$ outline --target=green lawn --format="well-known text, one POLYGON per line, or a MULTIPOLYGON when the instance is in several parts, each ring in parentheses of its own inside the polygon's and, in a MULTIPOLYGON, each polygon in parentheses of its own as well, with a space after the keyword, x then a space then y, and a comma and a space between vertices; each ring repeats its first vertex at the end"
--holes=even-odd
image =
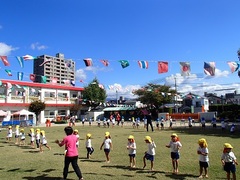
MULTIPOLYGON (((175 127, 171 130, 167 129, 153 132, 147 132, 141 127, 138 129, 134 129, 130 126, 109 128, 97 127, 95 124, 90 127, 87 125, 84 127, 80 125, 75 127, 79 132, 80 136, 79 159, 79 164, 85 180, 92 180, 96 179, 107 180, 127 179, 131 180, 162 179, 197 179, 199 173, 198 156, 196 152, 198 146, 197 142, 199 138, 206 138, 209 146, 210 167, 209 170, 209 179, 213 179, 217 180, 226 178, 225 172, 222 169, 220 159, 222 152, 224 143, 228 142, 234 147, 233 151, 238 159, 240 156, 240 140, 239 142, 240 131, 238 126, 237 131, 234 135, 229 133, 229 131, 222 132, 221 128, 214 129, 209 126, 203 131, 200 126, 196 125, 190 129, 184 126, 175 127), (177 133, 183 146, 181 150, 179 173, 178 175, 172 175, 172 168, 170 156, 170 150, 164 146, 169 143, 171 133, 177 133), (147 135, 151 136, 157 145, 155 158, 154 171, 150 171, 150 161, 147 162, 147 166, 143 171, 142 167, 143 165, 142 158, 147 148, 143 138, 147 135), (127 138, 130 134, 135 136, 137 147, 137 165, 136 169, 128 169, 129 161, 128 152, 126 148, 127 138), (99 149, 104 137, 105 130, 111 133, 113 144, 113 149, 110 154, 111 160, 110 164, 105 162, 104 152, 99 149), (86 159, 85 138, 87 133, 92 133, 92 143, 95 150, 90 160, 86 159)), ((22 179, 33 180, 47 179, 51 180, 56 179, 61 179, 62 174, 64 155, 63 157, 64 147, 58 147, 54 142, 57 139, 62 139, 65 135, 63 130, 65 126, 55 126, 50 128, 40 127, 41 129, 46 131, 46 135, 48 142, 52 149, 50 151, 45 148, 43 153, 39 153, 37 149, 33 149, 28 145, 20 147, 13 143, 6 143, 5 139, 7 131, 4 128, 0 133, 0 148, 1 152, 0 159, 0 180, 22 179)), ((68 179, 77 179, 77 178, 71 166, 68 179)), ((237 179, 240 178, 239 168, 237 165, 237 179)), ((26 142, 30 143, 30 138, 26 136, 26 142)), ((25 128, 25 132, 29 133, 29 128, 25 128)))

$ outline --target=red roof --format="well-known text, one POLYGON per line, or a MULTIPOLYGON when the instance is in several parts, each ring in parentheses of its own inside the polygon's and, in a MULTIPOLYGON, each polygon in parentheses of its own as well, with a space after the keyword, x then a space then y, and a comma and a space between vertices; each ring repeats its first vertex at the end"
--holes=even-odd
POLYGON ((65 86, 54 84, 46 84, 42 83, 28 82, 24 81, 10 80, 2 80, 1 79, 2 83, 6 83, 8 82, 12 84, 16 84, 22 86, 38 87, 52 89, 60 89, 67 90, 82 91, 85 89, 81 87, 69 86, 65 86))

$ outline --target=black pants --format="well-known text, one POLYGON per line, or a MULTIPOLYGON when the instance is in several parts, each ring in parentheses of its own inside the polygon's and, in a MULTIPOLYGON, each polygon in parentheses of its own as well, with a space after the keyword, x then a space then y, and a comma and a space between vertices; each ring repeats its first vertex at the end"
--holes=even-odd
POLYGON ((152 122, 147 121, 149 122, 147 122, 147 127, 146 128, 148 132, 148 127, 150 124, 152 131, 154 131, 153 127, 152 122))
POLYGON ((79 167, 77 162, 78 160, 78 156, 70 157, 65 156, 64 166, 63 175, 64 179, 66 179, 68 174, 69 164, 71 163, 73 168, 79 179, 83 178, 82 177, 81 171, 79 167))

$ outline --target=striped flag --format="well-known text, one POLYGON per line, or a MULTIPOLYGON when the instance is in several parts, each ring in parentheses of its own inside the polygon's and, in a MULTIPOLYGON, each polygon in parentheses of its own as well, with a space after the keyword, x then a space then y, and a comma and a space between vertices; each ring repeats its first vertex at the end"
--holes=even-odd
POLYGON ((21 68, 23 68, 24 67, 23 58, 19 56, 16 56, 16 60, 17 59, 19 63, 21 68))
POLYGON ((210 62, 208 63, 204 62, 204 72, 206 75, 215 76, 215 62, 210 62))
POLYGON ((5 69, 5 72, 9 75, 7 76, 12 76, 11 70, 5 69))
POLYGON ((5 66, 10 66, 10 64, 8 60, 7 56, 0 56, 0 57, 2 61, 5 66))
POLYGON ((168 71, 168 62, 159 61, 158 64, 158 71, 159 75, 161 73, 167 73, 168 71))
POLYGON ((84 62, 87 67, 89 66, 93 66, 92 59, 90 58, 87 58, 83 59, 84 62))
POLYGON ((138 61, 138 64, 140 68, 144 69, 148 69, 149 66, 148 61, 138 61))
POLYGON ((100 60, 101 62, 104 66, 108 66, 109 65, 109 61, 107 60, 100 60))
POLYGON ((232 62, 228 61, 230 62, 227 62, 229 66, 232 73, 238 70, 239 68, 239 62, 238 61, 232 62))
POLYGON ((33 60, 37 58, 30 55, 26 55, 21 57, 25 60, 33 60))
POLYGON ((18 80, 22 81, 23 79, 23 77, 24 73, 22 72, 18 72, 17 75, 18 80))

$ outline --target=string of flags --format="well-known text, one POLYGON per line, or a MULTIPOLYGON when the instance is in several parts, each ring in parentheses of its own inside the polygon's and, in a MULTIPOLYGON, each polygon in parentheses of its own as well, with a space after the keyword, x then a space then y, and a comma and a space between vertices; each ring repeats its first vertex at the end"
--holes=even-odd
MULTIPOLYGON (((214 62, 204 62, 203 69, 204 73, 209 76, 215 76, 216 63, 214 62)), ((191 66, 189 62, 179 62, 181 75, 184 76, 189 76, 191 73, 191 66)), ((166 61, 157 61, 158 73, 158 74, 167 73, 169 70, 169 63, 166 61)), ((17 61, 20 67, 24 69, 24 61, 32 60, 36 60, 38 58, 30 55, 26 55, 24 56, 16 56, 17 61)), ((227 63, 229 67, 231 72, 233 73, 239 70, 240 65, 240 61, 228 61, 227 63)), ((149 69, 149 61, 144 61, 140 60, 137 63, 140 69, 149 69)), ((83 60, 86 67, 93 66, 94 66, 92 58, 84 58, 83 60)), ((8 60, 8 56, 0 56, 0 60, 1 59, 4 66, 10 66, 10 62, 8 60)), ((119 62, 122 68, 126 68, 130 66, 130 64, 128 60, 120 60, 117 62, 119 62)), ((65 64, 66 68, 72 69, 72 61, 65 60, 65 64)), ((111 65, 110 64, 109 61, 105 59, 106 60, 100 60, 100 61, 103 65, 107 67, 111 65)), ((21 81, 23 78, 24 73, 22 72, 17 72, 17 79, 21 81)), ((47 58, 38 66, 42 66, 45 64, 49 62, 51 62, 51 58, 47 58)), ((36 74, 30 74, 29 77, 30 80, 33 81, 35 80, 36 76, 40 76, 36 74)), ((5 69, 5 73, 6 72, 8 76, 12 76, 11 68, 5 69)), ((46 83, 46 77, 42 76, 41 75, 42 83, 46 83)), ((68 82, 66 79, 66 83, 70 83, 71 84, 73 82, 68 82)), ((240 74, 239 72, 239 76, 240 78, 240 74)))

